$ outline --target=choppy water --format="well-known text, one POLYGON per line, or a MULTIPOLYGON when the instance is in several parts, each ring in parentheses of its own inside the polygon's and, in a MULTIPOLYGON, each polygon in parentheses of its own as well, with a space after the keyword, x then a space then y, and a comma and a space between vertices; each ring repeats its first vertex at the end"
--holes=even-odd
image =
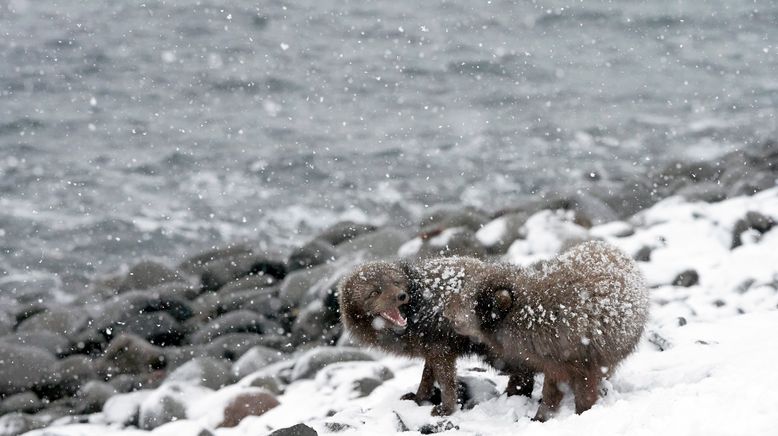
POLYGON ((77 291, 89 276, 149 257, 174 258, 223 241, 241 239, 281 247, 300 242, 316 229, 343 217, 397 220, 420 213, 426 204, 462 202, 493 208, 534 193, 580 184, 591 170, 615 179, 674 158, 706 158, 775 134, 778 97, 778 3, 770 1, 653 1, 583 2, 367 1, 247 2, 172 1, 126 2, 50 2, 0 0, 0 292, 77 291))

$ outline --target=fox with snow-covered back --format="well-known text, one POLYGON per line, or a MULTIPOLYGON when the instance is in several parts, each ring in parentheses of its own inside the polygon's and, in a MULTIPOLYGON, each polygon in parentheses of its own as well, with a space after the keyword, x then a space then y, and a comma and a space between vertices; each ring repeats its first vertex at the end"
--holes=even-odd
POLYGON ((563 395, 559 383, 569 383, 574 394, 576 414, 588 410, 597 400, 600 381, 634 350, 644 329, 648 314, 648 295, 643 277, 634 261, 619 250, 607 243, 596 241, 579 244, 553 259, 523 268, 510 265, 495 265, 486 271, 462 292, 451 295, 445 302, 444 316, 451 321, 456 331, 484 342, 506 361, 524 363, 534 370, 545 373, 542 402, 534 419, 540 421, 548 420, 557 409, 563 395))
MULTIPOLYGON (((358 341, 394 354, 425 359, 422 377, 417 392, 404 395, 403 399, 415 400, 418 404, 431 399, 436 380, 441 390, 441 404, 433 408, 433 415, 446 415, 455 412, 457 404, 456 358, 463 355, 480 354, 496 367, 496 360, 486 355, 487 349, 454 332, 452 326, 442 315, 443 300, 448 294, 458 292, 468 285, 470 278, 487 265, 474 258, 453 257, 428 260, 417 263, 395 262, 373 262, 362 265, 342 280, 339 289, 339 299, 342 322, 358 341)), ((534 374, 523 365, 502 368, 510 373, 508 394, 531 395, 534 374)))

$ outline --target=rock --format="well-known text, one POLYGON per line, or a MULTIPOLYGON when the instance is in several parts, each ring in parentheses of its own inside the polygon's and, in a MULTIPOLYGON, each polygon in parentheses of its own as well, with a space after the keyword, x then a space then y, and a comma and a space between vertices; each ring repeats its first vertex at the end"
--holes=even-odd
POLYGON ((194 311, 190 302, 177 297, 167 296, 151 291, 130 291, 115 297, 100 306, 97 311, 97 315, 91 325, 94 329, 109 337, 117 335, 113 330, 124 331, 124 326, 131 318, 146 314, 165 313, 171 317, 177 322, 185 321, 193 316, 194 311))
POLYGON ((362 224, 349 221, 342 221, 331 226, 324 230, 317 238, 330 244, 336 246, 344 242, 350 241, 361 235, 375 231, 378 227, 368 224, 362 224))
POLYGON ((209 357, 200 357, 191 360, 170 373, 166 379, 166 383, 188 383, 203 386, 215 390, 232 382, 233 378, 228 364, 221 360, 209 357))
POLYGON ((24 393, 15 394, 7 397, 0 402, 0 416, 6 414, 15 412, 22 413, 35 413, 42 409, 45 406, 35 393, 31 392, 22 392, 24 393))
POLYGON ((326 422, 325 424, 325 428, 326 428, 328 432, 337 433, 354 428, 350 425, 344 423, 334 422, 326 422))
POLYGON ((249 254, 245 254, 210 262, 204 266, 201 276, 201 286, 204 291, 215 291, 228 283, 240 278, 254 274, 260 274, 272 276, 278 279, 283 278, 286 274, 286 266, 282 261, 276 260, 268 256, 249 254))
POLYGON ((185 282, 171 282, 150 288, 145 291, 147 294, 155 296, 163 300, 187 301, 195 299, 200 293, 200 288, 185 282))
POLYGON ((288 343, 289 339, 280 338, 275 336, 263 335, 259 335, 255 333, 228 333, 217 338, 206 345, 205 350, 206 354, 213 357, 230 360, 237 360, 253 347, 261 345, 273 348, 278 349, 278 342, 288 343))
POLYGON ((56 359, 52 354, 39 348, 0 342, 0 396, 8 395, 46 386, 55 383, 58 379, 56 372, 56 359))
POLYGON ((430 424, 430 423, 422 425, 419 429, 419 433, 423 435, 433 434, 437 433, 446 432, 454 430, 458 430, 461 428, 448 420, 444 420, 434 423, 436 424, 430 424))
POLYGON ((182 327, 172 316, 165 312, 154 312, 152 313, 144 313, 130 317, 123 322, 114 324, 112 328, 112 335, 116 336, 125 333, 133 334, 146 340, 151 344, 163 346, 180 344, 184 336, 184 331, 182 327))
POLYGON ((241 381, 242 386, 256 387, 264 389, 276 395, 282 394, 281 383, 278 377, 274 375, 261 375, 251 374, 241 381))
POLYGON ((12 413, 0 417, 0 436, 17 436, 44 427, 46 422, 36 417, 30 415, 19 413, 12 413))
POLYGON ((749 224, 744 219, 740 219, 734 224, 733 231, 733 235, 732 242, 730 248, 734 249, 742 245, 742 240, 741 235, 745 232, 750 228, 749 224))
POLYGON ((429 239, 424 240, 422 246, 417 254, 419 258, 436 257, 467 256, 471 257, 482 258, 486 257, 486 249, 481 244, 473 231, 463 227, 450 228, 429 239))
POLYGON ((652 254, 653 248, 649 246, 643 246, 633 255, 633 259, 639 262, 649 262, 652 254))
POLYGON ((479 243, 484 246, 489 254, 504 254, 512 242, 521 237, 521 227, 524 225, 531 215, 524 211, 519 211, 504 214, 488 223, 476 232, 475 236, 479 243))
POLYGON ((337 300, 335 294, 336 290, 332 289, 325 298, 325 302, 317 301, 309 304, 300 312, 295 320, 291 330, 292 336, 292 342, 296 344, 301 344, 313 341, 326 345, 335 345, 342 331, 342 327, 340 323, 337 300))
POLYGON ((656 185, 656 186, 667 195, 674 193, 687 186, 703 182, 708 182, 715 183, 719 181, 723 171, 722 167, 718 167, 711 163, 703 161, 695 162, 683 162, 677 161, 669 164, 659 173, 650 177, 656 185))
POLYGON ((267 436, 318 436, 318 434, 315 430, 308 426, 304 424, 300 423, 293 426, 281 429, 275 430, 267 436))
POLYGON ((294 271, 287 275, 281 284, 279 295, 283 310, 289 310, 300 307, 306 298, 309 291, 317 282, 329 280, 336 268, 331 265, 321 265, 316 267, 302 270, 294 271))
POLYGON ((277 317, 282 305, 280 300, 277 296, 277 289, 273 287, 256 290, 242 290, 227 294, 222 292, 216 293, 207 293, 196 300, 196 310, 199 316, 205 319, 211 319, 223 314, 241 309, 248 310, 269 317, 277 317))
POLYGON ((87 414, 96 413, 100 411, 109 398, 117 394, 116 388, 107 383, 93 380, 86 383, 78 390, 75 397, 79 405, 78 413, 87 414))
POLYGON ((103 372, 110 374, 123 374, 125 373, 136 374, 148 373, 166 367, 166 356, 162 349, 150 344, 142 338, 129 334, 123 334, 113 339, 101 359, 99 364, 103 372))
POLYGON ((3 336, 12 332, 16 323, 12 316, 8 313, 0 309, 0 336, 3 336))
POLYGON ((358 258, 364 261, 386 259, 393 259, 397 258, 399 249, 411 236, 407 231, 392 227, 385 227, 375 231, 361 235, 349 241, 340 244, 336 247, 343 257, 358 258))
POLYGON ((188 275, 197 276, 202 275, 205 266, 213 262, 235 257, 248 256, 252 255, 252 249, 244 245, 237 244, 228 246, 223 248, 213 249, 188 258, 178 265, 177 269, 188 275))
POLYGON ((132 268, 119 288, 119 292, 135 289, 146 289, 172 282, 180 282, 182 279, 179 274, 162 264, 150 261, 145 261, 138 264, 132 268))
POLYGON ((186 418, 186 407, 179 394, 180 388, 174 385, 161 387, 153 392, 139 405, 138 424, 139 428, 143 430, 152 430, 166 423, 186 418))
POLYGON ((672 286, 690 287, 695 285, 699 283, 699 276, 697 272, 693 269, 689 269, 684 271, 677 275, 675 279, 672 282, 672 286))
POLYGON ((375 360, 373 356, 357 348, 333 347, 316 347, 304 353, 297 361, 292 371, 291 378, 292 381, 314 377, 319 370, 333 363, 352 361, 371 361, 375 360))
POLYGON ((485 212, 470 206, 463 206, 440 206, 436 207, 430 212, 423 216, 419 227, 421 235, 433 236, 448 228, 461 227, 465 227, 474 232, 478 230, 489 221, 489 216, 485 212))
POLYGON ((750 211, 746 213, 745 220, 748 226, 762 233, 770 231, 775 224, 775 220, 771 217, 766 216, 758 212, 754 211, 750 211))
POLYGON ((224 410, 224 420, 219 427, 236 427, 246 416, 259 416, 280 404, 276 398, 271 393, 265 392, 248 392, 236 396, 228 403, 224 410))
POLYGON ((459 382, 465 386, 465 393, 463 401, 463 409, 467 410, 471 409, 476 405, 499 397, 501 394, 492 380, 481 377, 467 376, 463 376, 459 378, 459 382))
POLYGON ((690 202, 694 202, 701 201, 711 203, 724 200, 727 196, 726 188, 722 185, 718 183, 709 181, 706 181, 680 187, 675 193, 690 202))
POLYGON ((259 314, 246 310, 241 310, 225 314, 215 319, 199 330, 191 336, 191 344, 204 344, 227 333, 254 333, 261 334, 264 330, 263 325, 266 325, 267 319, 259 314))
POLYGON ((108 383, 113 388, 119 393, 127 393, 144 389, 152 389, 156 388, 158 384, 149 379, 148 374, 144 375, 134 374, 119 374, 111 377, 108 383))
POLYGON ((103 417, 108 423, 117 424, 124 426, 137 425, 139 420, 140 405, 151 395, 152 391, 148 390, 139 391, 116 395, 108 399, 105 403, 102 412, 103 417))
POLYGON ((383 384, 383 381, 375 378, 368 377, 366 378, 361 378, 354 381, 354 390, 358 393, 358 397, 364 397, 370 395, 375 389, 383 384))
POLYGON ((0 342, 5 343, 36 347, 46 351, 57 356, 63 356, 67 354, 71 351, 72 345, 68 339, 59 334, 47 331, 42 331, 38 332, 18 332, 10 334, 0 338, 0 342))
POLYGON ((241 379, 260 369, 261 369, 286 357, 285 354, 275 349, 259 345, 253 347, 249 350, 239 359, 232 365, 232 373, 237 379, 241 379))
POLYGON ((278 283, 278 279, 270 274, 260 273, 245 276, 232 281, 219 288, 219 294, 230 294, 243 291, 260 291, 271 287, 278 283))
POLYGON ((88 357, 83 355, 73 355, 65 358, 57 362, 56 366, 56 370, 60 377, 60 380, 57 386, 58 396, 72 396, 78 391, 80 387, 88 381, 97 379, 99 376, 96 363, 88 357))
POLYGON ((86 323, 87 319, 83 312, 74 308, 66 307, 61 308, 50 308, 31 316, 20 323, 16 328, 17 332, 49 332, 68 337, 73 335, 79 331, 86 323))
POLYGON ((25 320, 31 317, 36 314, 41 313, 47 310, 47 306, 43 305, 42 303, 36 302, 30 302, 22 305, 16 309, 14 316, 16 320, 16 325, 21 324, 25 320))
POLYGON ((315 239, 300 247, 294 250, 290 256, 287 263, 290 271, 311 267, 335 260, 338 256, 338 252, 333 245, 325 241, 315 239))

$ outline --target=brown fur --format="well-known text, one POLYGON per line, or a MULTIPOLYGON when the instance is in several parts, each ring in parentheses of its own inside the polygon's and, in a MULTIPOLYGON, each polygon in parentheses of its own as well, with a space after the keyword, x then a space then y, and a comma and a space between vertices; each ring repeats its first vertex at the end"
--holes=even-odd
POLYGON ((525 268, 506 265, 495 265, 474 281, 475 285, 447 299, 443 315, 453 322, 455 330, 488 343, 496 353, 509 362, 519 362, 544 373, 543 401, 534 419, 544 421, 551 417, 562 399, 559 383, 569 383, 573 391, 577 414, 587 410, 597 401, 599 382, 620 362, 634 350, 643 331, 648 311, 647 291, 642 276, 633 261, 617 249, 602 242, 588 242, 579 245, 554 259, 525 268))
MULTIPOLYGON (((473 343, 466 337, 456 334, 449 322, 440 315, 445 294, 465 285, 485 264, 475 259, 467 258, 447 258, 429 260, 416 264, 381 262, 368 263, 358 268, 342 281, 339 290, 339 297, 342 322, 357 340, 367 345, 376 347, 388 352, 408 357, 425 359, 422 377, 417 392, 404 395, 402 399, 412 399, 418 403, 429 400, 433 396, 434 382, 438 383, 441 390, 442 403, 432 410, 435 415, 452 414, 457 408, 456 357, 476 353, 486 355, 486 347, 473 343), (407 319, 407 325, 404 329, 395 327, 377 314, 393 307, 399 307, 407 319), (461 271, 460 278, 451 278, 449 273, 454 270, 461 271), (397 299, 407 293, 408 299, 397 299)), ((508 394, 531 394, 534 374, 523 365, 504 368, 511 372, 508 394)), ((498 366, 498 359, 486 357, 494 366, 498 366)))

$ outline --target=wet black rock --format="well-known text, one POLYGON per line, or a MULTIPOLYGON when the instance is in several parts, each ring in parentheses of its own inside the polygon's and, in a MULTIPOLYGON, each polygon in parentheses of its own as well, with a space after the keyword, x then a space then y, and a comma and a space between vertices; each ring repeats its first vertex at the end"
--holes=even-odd
POLYGON ((291 378, 292 381, 314 377, 317 372, 328 365, 335 363, 353 361, 375 361, 374 357, 360 349, 343 347, 316 347, 306 352, 299 357, 292 371, 291 378))
POLYGON ((281 429, 275 430, 267 436, 317 436, 318 434, 314 429, 306 425, 301 423, 293 426, 281 429))
POLYGON ((224 360, 208 357, 200 357, 191 360, 179 367, 169 374, 165 381, 169 383, 179 382, 207 387, 214 390, 231 383, 234 381, 229 365, 224 360))
POLYGON ((281 387, 281 383, 279 377, 272 375, 255 374, 253 375, 249 374, 245 380, 246 386, 262 388, 274 394, 279 395, 283 392, 281 387))
POLYGON ((423 435, 439 433, 454 430, 459 430, 459 426, 458 426, 447 420, 443 420, 434 424, 424 424, 419 428, 419 432, 423 435))
POLYGON ((119 291, 125 291, 135 289, 146 289, 172 282, 181 282, 183 279, 179 274, 166 266, 156 262, 150 261, 145 261, 138 264, 131 269, 119 288, 119 291))
POLYGON ((44 408, 45 406, 39 397, 33 392, 24 392, 8 396, 1 401, 0 402, 0 416, 10 413, 16 412, 21 413, 35 413, 44 408))
POLYGON ((319 239, 315 239, 294 250, 289 257, 287 264, 290 271, 297 270, 314 266, 333 261, 340 255, 334 246, 328 242, 319 239))
POLYGON ((255 290, 240 290, 227 294, 222 292, 214 293, 207 293, 195 300, 195 310, 199 318, 205 320, 212 319, 224 314, 242 309, 251 311, 265 316, 269 318, 278 316, 283 305, 278 297, 278 289, 274 287, 255 290))
POLYGON ((377 378, 369 377, 364 377, 354 381, 354 390, 358 393, 358 397, 364 397, 370 395, 375 389, 383 384, 383 381, 377 378))
POLYGON ((112 374, 138 374, 149 373, 166 366, 166 357, 162 348, 150 344, 142 338, 129 334, 123 334, 113 339, 99 361, 99 365, 103 373, 112 374))
POLYGON ((338 268, 332 264, 328 264, 291 272, 282 282, 279 292, 279 296, 283 310, 295 310, 304 306, 310 302, 318 299, 315 288, 317 284, 324 286, 334 286, 338 279, 338 268))
POLYGON ((341 221, 329 227, 319 234, 318 239, 325 241, 332 245, 337 245, 352 240, 361 235, 375 231, 378 227, 368 224, 363 224, 350 221, 341 221))
POLYGON ((237 379, 241 379, 268 365, 284 359, 287 355, 278 350, 264 346, 258 345, 253 347, 244 354, 232 366, 232 373, 237 379))
POLYGON ((0 381, 0 396, 23 392, 33 389, 42 388, 57 382, 58 378, 55 370, 56 366, 56 359, 52 354, 39 348, 0 342, 0 381))
POLYGON ((699 283, 699 275, 694 269, 690 269, 682 272, 675 277, 671 284, 674 286, 689 287, 693 286, 699 283))
POLYGON ((213 320, 189 337, 192 344, 204 344, 209 342, 216 338, 229 333, 255 333, 259 334, 263 333, 267 324, 267 318, 254 312, 246 310, 239 310, 222 315, 213 320))

